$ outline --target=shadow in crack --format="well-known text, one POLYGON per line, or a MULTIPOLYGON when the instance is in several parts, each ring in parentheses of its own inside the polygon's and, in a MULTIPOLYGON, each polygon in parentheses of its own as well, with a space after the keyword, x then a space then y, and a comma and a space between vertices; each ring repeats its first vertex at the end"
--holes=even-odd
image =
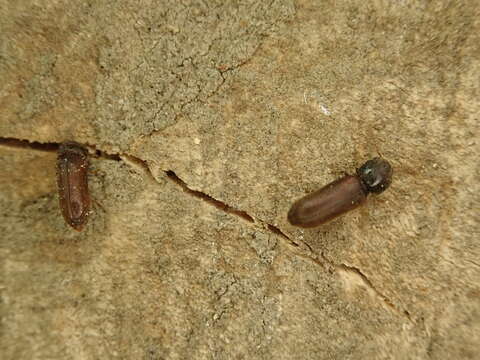
POLYGON ((206 202, 225 212, 238 216, 244 220, 248 222, 253 223, 254 219, 244 211, 239 210, 232 207, 202 192, 190 189, 183 180, 181 180, 173 171, 169 170, 165 172, 168 178, 174 182, 182 188, 185 192, 206 202))

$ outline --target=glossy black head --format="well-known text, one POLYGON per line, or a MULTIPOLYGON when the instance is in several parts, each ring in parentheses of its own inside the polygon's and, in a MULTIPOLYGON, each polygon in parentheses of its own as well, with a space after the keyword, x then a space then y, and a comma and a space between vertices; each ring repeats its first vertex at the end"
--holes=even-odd
POLYGON ((357 174, 366 188, 368 192, 371 192, 379 194, 388 188, 391 182, 393 170, 390 164, 385 160, 378 157, 368 161, 364 164, 357 170, 357 174))

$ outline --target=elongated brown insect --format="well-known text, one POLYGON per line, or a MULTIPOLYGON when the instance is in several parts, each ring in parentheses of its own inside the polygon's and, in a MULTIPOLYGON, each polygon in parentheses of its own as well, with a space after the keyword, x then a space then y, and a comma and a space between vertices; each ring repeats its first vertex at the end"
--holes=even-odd
POLYGON ((288 220, 292 225, 306 228, 318 226, 361 205, 366 200, 368 193, 374 193, 379 194, 388 188, 391 182, 393 171, 391 165, 384 159, 378 157, 368 161, 359 168, 356 175, 347 175, 296 201, 292 206, 288 214, 288 220))
POLYGON ((81 231, 87 222, 90 208, 90 198, 88 188, 88 151, 78 143, 69 141, 61 144, 58 151, 57 164, 57 181, 58 187, 60 208, 65 221, 77 231, 81 231))

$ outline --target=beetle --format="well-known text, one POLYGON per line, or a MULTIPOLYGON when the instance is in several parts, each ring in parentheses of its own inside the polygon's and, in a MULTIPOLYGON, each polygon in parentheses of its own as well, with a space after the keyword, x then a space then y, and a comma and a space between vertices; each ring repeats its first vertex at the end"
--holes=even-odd
POLYGON ((366 162, 356 171, 356 175, 347 175, 330 183, 318 190, 305 196, 294 203, 288 213, 287 218, 291 225, 306 228, 315 227, 323 224, 347 212, 356 208, 365 202, 369 193, 379 194, 385 190, 390 186, 392 179, 393 169, 388 161, 380 157, 376 157, 366 162))
POLYGON ((62 214, 66 222, 75 230, 81 231, 87 222, 90 209, 90 197, 88 187, 88 172, 89 162, 87 149, 78 143, 72 141, 68 141, 63 143, 59 146, 57 158, 57 181, 59 197, 59 203, 62 214))

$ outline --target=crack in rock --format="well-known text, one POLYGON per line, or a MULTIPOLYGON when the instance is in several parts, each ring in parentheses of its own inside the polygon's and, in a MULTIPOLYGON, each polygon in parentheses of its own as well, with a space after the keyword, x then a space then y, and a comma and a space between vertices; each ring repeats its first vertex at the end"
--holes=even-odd
MULTIPOLYGON (((324 268, 329 268, 340 275, 346 273, 355 276, 365 288, 371 291, 379 301, 395 313, 405 318, 410 322, 414 324, 409 312, 401 309, 392 302, 388 297, 378 290, 363 272, 359 268, 344 264, 337 264, 330 260, 322 253, 316 254, 310 245, 304 241, 296 242, 288 236, 279 228, 249 214, 245 211, 237 209, 205 193, 191 188, 171 170, 162 170, 168 179, 181 188, 184 192, 205 202, 224 212, 238 217, 250 224, 258 224, 264 229, 280 238, 295 249, 294 253, 298 256, 303 258, 315 265, 324 268)), ((158 183, 146 161, 137 157, 126 154, 113 154, 98 150, 95 145, 87 144, 83 144, 93 151, 94 156, 104 158, 109 160, 122 161, 143 173, 151 183, 159 184, 158 183)), ((11 148, 17 148, 30 149, 38 151, 53 152, 58 150, 59 143, 43 143, 12 138, 0 138, 0 146, 11 148)))
MULTIPOLYGON (((186 183, 182 180, 171 170, 164 171, 169 179, 182 188, 182 190, 189 194, 202 200, 227 213, 235 215, 250 223, 261 223, 265 229, 287 241, 291 245, 295 247, 301 246, 295 242, 277 227, 264 221, 250 215, 246 212, 235 208, 200 191, 190 189, 186 183)), ((347 272, 353 274, 359 278, 364 286, 368 289, 388 308, 392 310, 396 313, 407 318, 411 322, 413 322, 408 311, 399 309, 389 298, 379 291, 362 271, 356 267, 343 264, 337 264, 325 257, 324 253, 319 253, 323 263, 316 258, 309 255, 302 254, 304 258, 317 265, 323 267, 327 264, 338 273, 347 272)), ((301 241, 309 250, 311 254, 316 254, 308 243, 301 241)), ((151 175, 151 172, 146 163, 144 164, 151 175)))
POLYGON ((235 208, 221 201, 216 199, 209 195, 200 191, 194 190, 189 188, 186 183, 177 176, 174 171, 168 170, 164 171, 166 175, 172 182, 181 187, 183 191, 206 202, 220 210, 225 212, 231 214, 235 215, 248 222, 253 223, 255 222, 254 218, 244 211, 235 208))
POLYGON ((385 306, 401 316, 404 316, 409 322, 414 323, 414 322, 411 318, 410 313, 406 310, 402 310, 397 306, 385 295, 379 291, 362 271, 354 266, 350 266, 345 264, 336 264, 335 267, 338 273, 344 272, 352 274, 358 278, 362 282, 363 286, 372 292, 385 306))
POLYGON ((25 139, 19 139, 6 137, 4 138, 0 138, 0 146, 9 148, 28 149, 45 152, 56 152, 59 147, 59 143, 42 143, 34 141, 30 141, 25 139))

